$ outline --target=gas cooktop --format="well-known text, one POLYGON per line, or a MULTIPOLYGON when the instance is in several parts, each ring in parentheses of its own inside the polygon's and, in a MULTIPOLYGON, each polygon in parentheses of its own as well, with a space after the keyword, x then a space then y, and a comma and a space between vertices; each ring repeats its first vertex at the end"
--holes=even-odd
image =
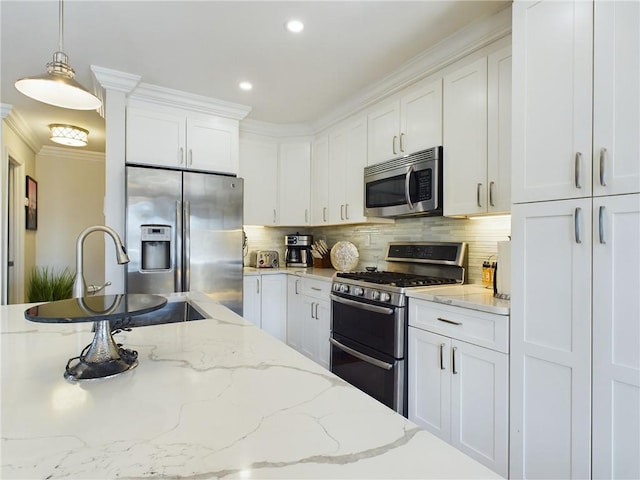
POLYGON ((445 278, 430 276, 419 275, 408 273, 385 271, 365 271, 361 272, 340 272, 336 274, 336 277, 381 285, 386 285, 405 288, 412 287, 430 286, 439 285, 453 284, 457 283, 455 279, 445 278))

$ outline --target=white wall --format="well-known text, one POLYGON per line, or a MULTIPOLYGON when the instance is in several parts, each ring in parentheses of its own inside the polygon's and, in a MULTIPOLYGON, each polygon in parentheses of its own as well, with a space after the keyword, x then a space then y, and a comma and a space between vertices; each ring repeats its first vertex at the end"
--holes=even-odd
MULTIPOLYGON (((105 193, 105 175, 104 154, 56 147, 43 147, 36 157, 36 179, 38 183, 38 228, 36 238, 36 266, 52 267, 59 269, 67 268, 75 274, 75 245, 78 234, 88 226, 104 224, 103 204, 105 193)), ((95 231, 84 241, 84 274, 87 284, 104 284, 104 234, 95 231)))

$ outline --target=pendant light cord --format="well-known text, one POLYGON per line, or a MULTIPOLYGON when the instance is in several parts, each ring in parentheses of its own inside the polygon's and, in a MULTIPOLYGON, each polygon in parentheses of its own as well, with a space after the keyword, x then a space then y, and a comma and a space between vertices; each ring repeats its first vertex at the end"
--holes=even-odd
POLYGON ((59 3, 59 51, 61 52, 65 51, 63 49, 63 0, 60 0, 59 3))

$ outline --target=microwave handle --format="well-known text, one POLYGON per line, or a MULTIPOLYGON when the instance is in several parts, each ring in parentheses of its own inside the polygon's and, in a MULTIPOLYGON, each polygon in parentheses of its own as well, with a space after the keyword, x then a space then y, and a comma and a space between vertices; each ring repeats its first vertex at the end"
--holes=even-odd
POLYGON ((413 203, 411 202, 410 195, 410 181, 412 173, 414 172, 413 165, 411 165, 408 169, 405 178, 405 199, 409 209, 413 209, 414 207, 413 203))

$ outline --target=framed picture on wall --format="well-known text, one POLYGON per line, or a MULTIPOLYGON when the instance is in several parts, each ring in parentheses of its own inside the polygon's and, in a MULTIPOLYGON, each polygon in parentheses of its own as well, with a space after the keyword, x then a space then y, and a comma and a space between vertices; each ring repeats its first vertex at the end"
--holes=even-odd
POLYGON ((26 176, 26 198, 25 207, 26 229, 29 230, 37 230, 37 182, 29 176, 26 176))

